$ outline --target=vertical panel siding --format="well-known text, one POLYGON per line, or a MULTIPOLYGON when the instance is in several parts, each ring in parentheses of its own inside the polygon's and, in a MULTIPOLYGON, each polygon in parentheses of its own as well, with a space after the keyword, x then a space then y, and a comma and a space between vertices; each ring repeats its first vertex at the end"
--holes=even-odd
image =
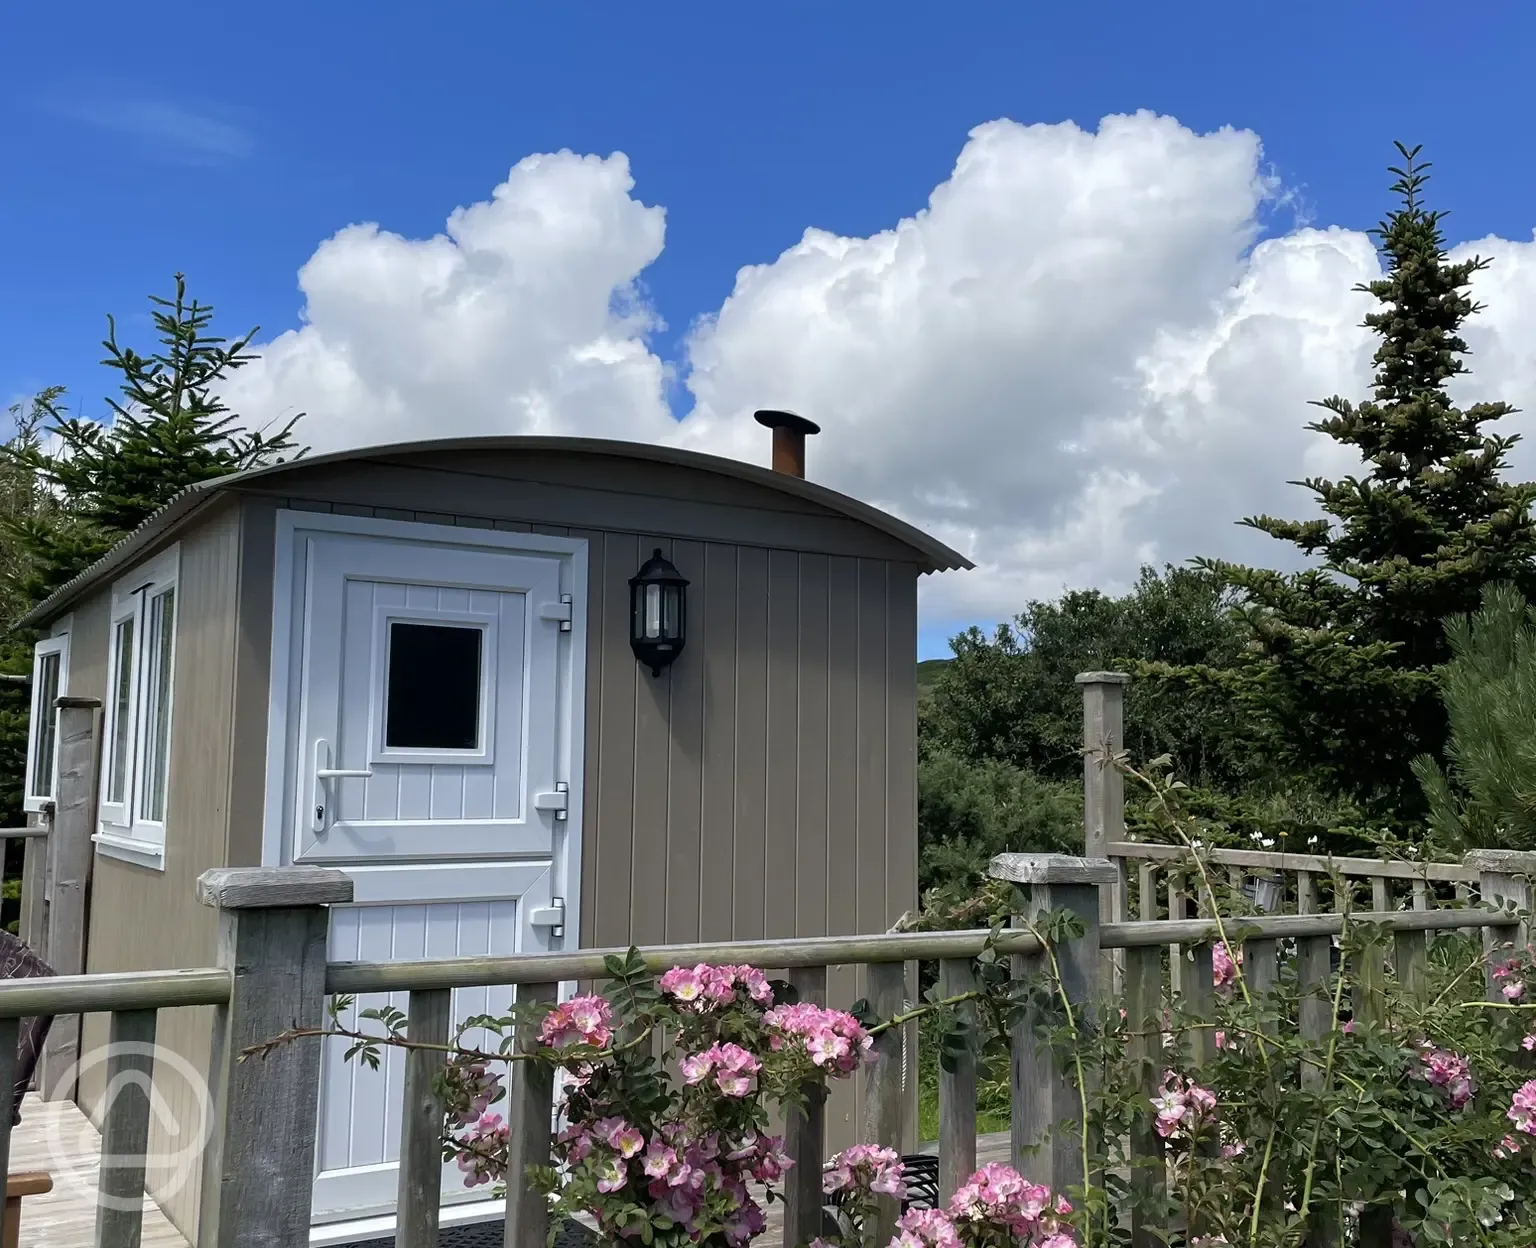
MULTIPOLYGON (((855 767, 849 757, 850 746, 857 741, 859 718, 859 564, 852 558, 835 558, 830 561, 827 671, 829 764, 827 874, 827 935, 863 934, 857 912, 859 792, 855 767)), ((858 1110, 862 1102, 851 1082, 835 1083, 827 1108, 827 1126, 838 1147, 857 1140, 858 1110)), ((832 968, 828 980, 829 1001, 849 1003, 861 996, 862 985, 852 966, 832 968)))
POLYGON ((228 866, 261 866, 266 782, 267 716, 270 688, 276 504, 269 500, 253 499, 242 502, 240 525, 240 574, 235 645, 235 714, 232 735, 228 845, 228 866))
POLYGON ((594 647, 601 653, 597 679, 588 678, 588 754, 585 776, 588 816, 584 823, 584 853, 595 859, 596 889, 582 900, 596 945, 626 945, 630 942, 638 670, 629 646, 628 580, 639 567, 639 543, 634 536, 609 535, 600 548, 589 552, 592 577, 601 577, 607 608, 600 619, 589 615, 589 657, 594 647))
POLYGON ((857 669, 858 674, 856 744, 850 763, 851 779, 855 785, 857 808, 855 906, 857 933, 877 932, 890 918, 885 873, 889 779, 887 772, 889 619, 887 614, 888 568, 884 563, 860 560, 858 570, 857 632, 858 640, 857 669))
POLYGON ((767 552, 743 547, 740 551, 736 591, 737 631, 735 646, 736 709, 735 800, 734 938, 742 939, 761 938, 765 931, 765 889, 768 774, 767 702, 769 683, 769 561, 767 552))
MULTIPOLYGON (((94 865, 88 958, 92 973, 211 965, 216 955, 215 913, 195 900, 195 881, 201 873, 225 862, 234 681, 235 625, 239 562, 239 510, 230 505, 182 538, 178 592, 165 857, 164 871, 136 867, 98 854, 94 865)), ((156 1090, 171 1120, 151 1119, 150 1156, 179 1158, 196 1134, 206 1109, 205 1090, 163 1062, 157 1067, 156 1090)), ((162 1011, 156 1042, 200 1071, 208 1061, 212 1011, 186 1009, 162 1011)), ((198 1198, 195 1168, 190 1176, 177 1166, 162 1163, 147 1176, 148 1185, 179 1229, 195 1228, 198 1198)), ((106 1069, 100 1062, 81 1077, 81 1099, 88 1112, 98 1111, 106 1069)), ((87 1051, 106 1043, 106 1016, 87 1016, 84 1045, 87 1051)))
MULTIPOLYGON (((702 784, 705 673, 707 664, 678 663, 669 682, 671 688, 668 775, 666 863, 666 938, 670 941, 696 941, 701 928, 702 784)), ((708 570, 703 543, 679 540, 673 544, 673 564, 693 583, 688 594, 702 605, 709 601, 708 570)), ((711 654, 703 609, 692 611, 697 630, 686 638, 685 654, 711 654)))
POLYGON ((737 688, 741 657, 737 643, 739 559, 737 547, 710 543, 705 550, 703 588, 698 597, 701 652, 720 655, 714 661, 699 665, 703 695, 699 718, 702 741, 700 831, 700 941, 728 940, 734 937, 734 875, 736 868, 737 688))
MULTIPOLYGON (((658 677, 631 659, 627 674, 613 673, 617 680, 634 680, 633 765, 633 802, 630 821, 631 855, 630 939, 637 944, 665 943, 666 937, 668 791, 669 787, 670 735, 677 727, 672 716, 673 669, 663 669, 658 677)), ((629 569, 630 576, 659 548, 664 559, 674 559, 673 543, 668 539, 645 536, 640 539, 637 560, 629 569)))
POLYGON ((828 695, 830 562, 825 556, 799 555, 798 630, 799 646, 796 742, 796 935, 827 932, 828 904, 828 817, 830 748, 828 695))
POLYGON ((765 865, 764 877, 765 912, 763 937, 774 938, 794 936, 796 926, 796 850, 798 807, 798 732, 800 639, 799 630, 799 554, 772 550, 769 555, 766 717, 767 721, 765 865))

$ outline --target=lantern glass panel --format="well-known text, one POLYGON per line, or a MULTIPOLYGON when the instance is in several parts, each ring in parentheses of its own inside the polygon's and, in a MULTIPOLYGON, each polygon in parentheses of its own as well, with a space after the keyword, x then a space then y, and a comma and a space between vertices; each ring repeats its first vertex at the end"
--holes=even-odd
POLYGON ((662 585, 653 583, 645 586, 645 614, 643 635, 648 639, 658 639, 665 635, 665 619, 663 607, 664 592, 662 585))

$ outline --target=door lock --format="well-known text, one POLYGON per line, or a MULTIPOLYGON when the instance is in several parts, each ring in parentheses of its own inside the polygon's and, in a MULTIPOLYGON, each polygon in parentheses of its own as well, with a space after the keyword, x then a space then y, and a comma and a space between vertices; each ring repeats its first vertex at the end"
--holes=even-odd
POLYGON ((315 740, 314 755, 314 800, 312 830, 316 835, 323 835, 327 827, 326 807, 329 794, 329 783, 334 780, 349 778, 372 778, 372 769, 339 769, 330 767, 331 757, 329 742, 321 738, 315 740))

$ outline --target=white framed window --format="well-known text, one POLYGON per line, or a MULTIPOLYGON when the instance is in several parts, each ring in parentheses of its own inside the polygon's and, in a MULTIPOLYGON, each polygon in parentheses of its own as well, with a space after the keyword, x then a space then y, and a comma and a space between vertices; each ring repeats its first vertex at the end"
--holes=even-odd
POLYGON ((492 613, 383 606, 375 608, 373 694, 370 710, 370 763, 494 765, 495 701, 498 618, 492 613))
POLYGON ((109 640, 107 695, 105 699, 99 830, 96 839, 103 853, 143 865, 163 867, 168 791, 171 719, 173 702, 179 547, 173 547, 113 586, 109 640))
POLYGON ((35 645, 31 685, 31 699, 23 807, 29 811, 40 811, 56 797, 58 763, 56 698, 67 693, 69 648, 69 630, 67 622, 55 635, 41 640, 35 645))

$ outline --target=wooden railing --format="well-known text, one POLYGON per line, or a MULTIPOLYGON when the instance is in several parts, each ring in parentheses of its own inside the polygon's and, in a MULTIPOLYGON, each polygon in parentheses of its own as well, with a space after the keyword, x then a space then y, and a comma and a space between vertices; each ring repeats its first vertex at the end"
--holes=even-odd
POLYGON ((41 957, 46 958, 47 890, 47 839, 51 828, 52 812, 48 811, 37 815, 37 824, 0 829, 0 890, 8 891, 13 880, 6 868, 11 840, 23 840, 25 844, 22 869, 16 882, 19 907, 17 935, 41 957))
MULTIPOLYGON (((158 1010, 187 1005, 216 1005, 213 1078, 214 1132, 204 1168, 199 1246, 218 1248, 305 1243, 310 1225, 321 1053, 318 1042, 286 1043, 257 1062, 238 1056, 294 1027, 319 1027, 328 995, 406 992, 409 1037, 438 1044, 450 1037, 450 992, 463 986, 516 985, 523 1000, 554 1000, 560 982, 601 978, 606 951, 376 963, 326 963, 327 906, 351 901, 352 881, 335 870, 289 868, 211 871, 198 883, 202 899, 221 911, 221 966, 185 971, 63 977, 0 984, 0 1088, 14 1059, 18 1022, 25 1017, 106 1011, 111 1017, 103 1149, 116 1163, 102 1172, 96 1240, 98 1248, 129 1248, 137 1242, 145 1167, 124 1162, 146 1154, 151 1111, 146 1086, 124 1075, 153 1074, 152 1043, 158 1010)), ((1196 1019, 1214 1014, 1211 953, 1218 926, 1213 918, 1101 923, 1101 890, 1112 890, 1120 875, 1110 860, 1004 854, 992 873, 1019 886, 1021 913, 1068 909, 1082 917, 1084 935, 1055 947, 1062 985, 1075 1006, 1091 1012, 1112 992, 1134 1019, 1158 1018, 1172 995, 1196 1019), (1190 968, 1179 987, 1164 982, 1164 947, 1180 945, 1190 968)), ((947 992, 968 990, 987 932, 953 931, 670 946, 641 950, 653 970, 702 962, 748 963, 788 975, 804 999, 826 1002, 828 967, 860 964, 872 1009, 888 1017, 914 998, 906 965, 935 960, 947 992)), ((1026 1018, 1012 1037, 1013 1082, 1032 1094, 1014 1098, 1011 1129, 1014 1161, 1030 1178, 1062 1189, 1081 1182, 1081 1140, 1061 1124, 1081 1123, 1078 1093, 1026 1018)), ((434 1081, 443 1057, 416 1049, 408 1055, 400 1130, 396 1241, 400 1248, 425 1248, 438 1242, 443 1108, 434 1081)), ((1343 913, 1316 913, 1243 919, 1246 974, 1260 987, 1278 982, 1281 959, 1294 956, 1305 997, 1299 1026, 1313 1035, 1330 1026, 1331 941, 1347 923, 1343 913)), ((529 1248, 546 1244, 548 1208, 521 1181, 529 1167, 549 1164, 554 1103, 549 1067, 520 1062, 509 1075, 507 1108, 511 1143, 505 1242, 529 1248)), ((1352 919, 1392 932, 1395 972, 1409 981, 1423 972, 1427 933, 1483 930, 1488 941, 1512 939, 1523 920, 1517 913, 1458 907, 1356 914, 1352 919)), ((826 1153, 822 1112, 788 1114, 786 1147, 797 1163, 786 1178, 785 1243, 798 1245, 821 1233, 821 1165, 826 1153)), ((976 1063, 966 1058, 939 1075, 941 1187, 946 1196, 976 1167, 976 1063)), ((894 1029, 880 1036, 865 1076, 864 1138, 896 1147, 903 1137, 901 1035, 894 1029)), ((1528 912, 1536 856, 1486 862, 1477 882, 1483 896, 1509 899, 1528 912)), ((1002 936, 1018 975, 1030 973, 1042 948, 1028 931, 1002 936)), ((8 1159, 9 1125, 0 1121, 0 1160, 8 1159)), ((1158 1044, 1156 1023, 1132 1043, 1158 1044)))

